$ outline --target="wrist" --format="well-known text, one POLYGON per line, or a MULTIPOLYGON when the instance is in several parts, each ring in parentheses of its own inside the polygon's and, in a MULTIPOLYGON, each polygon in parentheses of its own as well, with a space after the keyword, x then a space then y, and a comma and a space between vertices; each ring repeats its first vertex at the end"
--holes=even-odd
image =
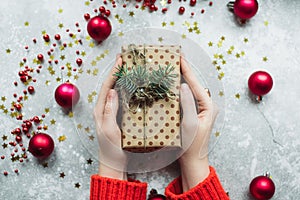
POLYGON ((183 192, 185 192, 196 186, 200 183, 204 181, 209 175, 210 172, 208 159, 207 155, 205 158, 199 159, 191 159, 183 158, 179 160, 180 165, 181 169, 182 184, 183 192))
POLYGON ((127 180, 127 173, 124 171, 120 171, 122 170, 115 169, 106 165, 102 163, 101 164, 100 162, 99 167, 98 175, 104 177, 116 179, 123 180, 127 180))

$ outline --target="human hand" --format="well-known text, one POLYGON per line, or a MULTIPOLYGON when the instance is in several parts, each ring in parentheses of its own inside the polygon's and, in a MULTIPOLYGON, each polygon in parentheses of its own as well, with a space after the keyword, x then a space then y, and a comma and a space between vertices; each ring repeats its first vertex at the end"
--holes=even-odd
POLYGON ((118 65, 122 65, 122 60, 120 56, 117 56, 115 65, 114 66, 107 78, 103 83, 98 97, 97 103, 94 109, 94 117, 98 139, 99 145, 99 159, 100 163, 99 170, 99 175, 111 178, 121 179, 122 180, 127 179, 125 171, 127 166, 127 157, 125 153, 121 147, 121 131, 117 123, 116 118, 118 110, 118 95, 116 91, 112 89, 115 83, 115 79, 113 75, 116 71, 118 65))
POLYGON ((183 192, 192 188, 204 180, 209 175, 208 152, 208 147, 210 135, 217 113, 213 103, 207 92, 199 83, 185 59, 181 56, 181 71, 184 78, 188 84, 182 84, 181 89, 181 104, 183 112, 182 127, 182 138, 184 153, 179 159, 181 169, 183 192))

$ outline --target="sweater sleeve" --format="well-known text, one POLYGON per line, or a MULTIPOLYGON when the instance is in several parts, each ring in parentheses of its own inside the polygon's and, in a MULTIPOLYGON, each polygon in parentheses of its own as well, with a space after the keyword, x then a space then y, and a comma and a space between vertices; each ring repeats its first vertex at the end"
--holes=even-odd
POLYGON ((168 200, 189 200, 193 199, 202 200, 229 200, 229 197, 224 190, 213 167, 210 167, 210 173, 208 177, 202 182, 200 183, 196 186, 188 191, 184 193, 182 191, 182 186, 181 177, 179 177, 172 181, 167 187, 165 191, 165 194, 168 200))
POLYGON ((131 199, 140 200, 144 200, 146 199, 147 187, 147 183, 142 183, 138 181, 128 181, 109 178, 98 176, 100 175, 92 175, 91 179, 90 194, 90 200, 133 200, 131 199))

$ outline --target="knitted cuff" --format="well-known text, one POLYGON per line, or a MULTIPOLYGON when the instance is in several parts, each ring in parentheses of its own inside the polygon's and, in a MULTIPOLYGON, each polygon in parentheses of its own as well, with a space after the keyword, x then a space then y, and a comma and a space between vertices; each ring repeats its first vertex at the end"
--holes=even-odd
POLYGON ((208 177, 202 182, 200 183, 196 186, 188 191, 184 193, 182 193, 182 184, 181 177, 179 177, 171 182, 167 187, 165 191, 165 193, 168 199, 173 200, 188 200, 192 199, 203 200, 229 200, 229 198, 222 186, 213 167, 210 167, 210 173, 208 177))
POLYGON ((102 177, 98 175, 94 175, 91 177, 90 196, 90 200, 123 200, 142 199, 146 199, 147 188, 147 184, 136 181, 131 182, 129 181, 114 179, 110 178, 102 177))

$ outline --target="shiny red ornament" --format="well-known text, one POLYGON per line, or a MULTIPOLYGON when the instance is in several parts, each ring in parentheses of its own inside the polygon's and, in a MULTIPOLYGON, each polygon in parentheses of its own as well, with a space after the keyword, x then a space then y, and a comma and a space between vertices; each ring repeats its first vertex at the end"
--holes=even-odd
POLYGON ((27 89, 30 94, 33 94, 35 90, 33 86, 28 86, 28 88, 27 89))
POLYGON ((229 9, 233 10, 234 14, 241 19, 246 20, 251 18, 257 13, 258 9, 258 4, 257 0, 237 0, 233 2, 229 2, 227 5, 229 9))
POLYGON ((45 42, 49 42, 50 40, 50 36, 48 34, 44 34, 43 37, 43 38, 45 42))
POLYGON ((58 34, 57 34, 54 36, 55 40, 59 41, 61 38, 62 37, 58 34))
POLYGON ((87 30, 89 34, 92 38, 98 42, 101 42, 108 38, 109 35, 111 34, 112 28, 110 21, 105 17, 101 15, 97 16, 96 16, 90 19, 87 25, 87 30))
POLYGON ((71 83, 67 82, 58 86, 55 91, 55 99, 58 104, 62 107, 67 109, 70 108, 78 103, 80 97, 80 93, 77 87, 71 83))
POLYGON ((257 200, 267 200, 272 198, 275 192, 275 185, 271 178, 270 178, 267 176, 258 176, 251 181, 249 188, 251 195, 257 200))
POLYGON ((150 192, 149 196, 148 194, 148 199, 146 200, 166 200, 166 197, 164 195, 158 194, 156 189, 151 189, 150 192))
POLYGON ((43 133, 37 133, 39 134, 35 134, 30 140, 28 149, 31 154, 37 158, 42 159, 44 159, 51 155, 54 149, 54 142, 52 138, 52 137, 47 134, 43 133))
POLYGON ((39 54, 38 53, 37 58, 39 61, 43 61, 44 57, 43 58, 43 54, 39 54))
POLYGON ((261 96, 267 94, 272 89, 273 85, 273 80, 270 74, 264 71, 257 71, 252 74, 251 75, 248 80, 248 86, 251 92, 256 95, 261 96))

